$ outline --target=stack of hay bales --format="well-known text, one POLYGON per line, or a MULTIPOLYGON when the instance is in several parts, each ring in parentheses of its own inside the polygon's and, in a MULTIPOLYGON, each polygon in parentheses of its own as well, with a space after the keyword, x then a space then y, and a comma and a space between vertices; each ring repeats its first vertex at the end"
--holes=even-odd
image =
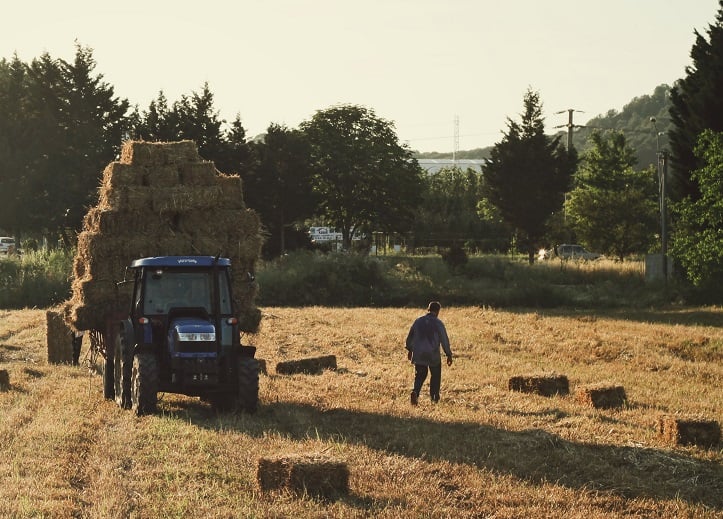
POLYGON ((104 171, 97 205, 91 208, 85 216, 74 262, 73 296, 65 306, 66 320, 77 330, 104 330, 106 315, 131 308, 130 283, 118 288, 116 283, 124 279, 125 269, 135 258, 174 255, 203 255, 227 257, 231 260, 237 313, 242 331, 256 332, 261 312, 255 307, 256 285, 249 280, 247 273, 253 273, 262 243, 258 215, 245 207, 240 177, 219 173, 212 162, 202 160, 193 141, 158 143, 128 141, 123 144, 120 161, 110 163, 104 171))

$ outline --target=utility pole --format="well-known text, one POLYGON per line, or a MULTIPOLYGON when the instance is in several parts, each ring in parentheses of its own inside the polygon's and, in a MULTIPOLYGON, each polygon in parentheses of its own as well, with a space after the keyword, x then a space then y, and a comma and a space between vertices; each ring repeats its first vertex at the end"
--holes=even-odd
POLYGON ((459 116, 455 114, 454 119, 454 135, 453 140, 453 166, 456 166, 456 160, 457 154, 459 150, 459 116))
POLYGON ((554 128, 560 128, 567 127, 567 147, 568 153, 572 153, 571 152, 573 146, 572 142, 573 128, 581 128, 585 126, 579 125, 574 125, 573 120, 573 113, 576 112, 584 113, 580 110, 569 109, 561 111, 555 113, 558 114, 562 114, 566 112, 568 113, 568 123, 565 125, 559 125, 554 128))
POLYGON ((661 229, 661 243, 662 271, 664 283, 667 287, 668 275, 667 246, 667 208, 666 183, 668 164, 668 154, 667 150, 660 151, 660 146, 659 137, 665 132, 659 132, 657 126, 655 117, 650 117, 650 121, 654 128, 656 135, 657 170, 659 181, 659 202, 661 229))

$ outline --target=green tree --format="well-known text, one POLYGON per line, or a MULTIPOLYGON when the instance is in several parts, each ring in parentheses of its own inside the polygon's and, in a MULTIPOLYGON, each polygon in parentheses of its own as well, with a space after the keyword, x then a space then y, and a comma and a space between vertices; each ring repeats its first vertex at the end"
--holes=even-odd
POLYGON ((524 98, 524 111, 520 124, 508 118, 508 131, 502 140, 493 147, 490 161, 482 167, 484 179, 482 194, 499 212, 504 221, 517 231, 525 245, 529 262, 533 263, 545 231, 547 219, 563 205, 564 193, 568 190, 572 173, 576 163, 576 153, 571 149, 569 154, 561 142, 561 136, 549 137, 545 135, 541 103, 538 93, 528 90, 524 98))
POLYGON ((653 181, 655 170, 651 168, 641 171, 635 171, 635 152, 627 143, 624 134, 618 132, 604 134, 596 132, 591 135, 589 149, 582 154, 580 167, 575 177, 575 188, 570 192, 566 210, 578 239, 594 250, 613 255, 622 261, 624 257, 632 253, 645 252, 651 244, 655 229, 657 211, 655 185, 653 181))
POLYGON ((311 183, 311 169, 309 164, 310 148, 305 136, 300 130, 291 130, 282 125, 272 124, 268 128, 264 142, 256 145, 259 161, 258 167, 254 171, 249 173, 246 192, 249 203, 260 215, 270 236, 266 248, 268 254, 283 253, 287 247, 286 236, 291 225, 311 217, 316 209, 311 183))
POLYGON ((60 60, 62 76, 61 110, 56 114, 61 127, 61 140, 63 147, 52 162, 53 172, 47 177, 52 187, 48 189, 49 214, 46 219, 62 229, 79 229, 88 207, 94 204, 97 198, 97 187, 105 166, 119 154, 124 133, 127 129, 126 113, 130 110, 128 101, 115 96, 114 88, 103 80, 103 75, 94 73, 96 65, 92 49, 78 44, 74 61, 70 63, 60 60))
POLYGON ((408 230, 412 224, 414 212, 420 199, 422 187, 421 170, 408 147, 400 144, 392 123, 376 116, 373 110, 355 105, 340 105, 318 112, 309 120, 302 123, 300 128, 307 136, 311 145, 312 183, 314 191, 319 198, 320 213, 342 233, 344 246, 348 248, 355 233, 372 230, 399 232, 408 230))
POLYGON ((141 139, 149 141, 171 141, 178 140, 177 129, 172 126, 168 101, 163 91, 160 91, 155 99, 151 101, 147 110, 141 113, 134 129, 135 137, 141 139))
POLYGON ((708 27, 708 40, 695 30, 696 39, 691 51, 692 64, 686 68, 686 76, 675 84, 671 91, 672 106, 670 110, 673 126, 669 133, 672 173, 670 194, 674 201, 690 196, 695 197, 699 196, 699 188, 691 173, 703 166, 694 151, 699 134, 706 129, 717 131, 723 131, 723 58, 723 0, 719 0, 719 8, 715 22, 708 27))
POLYGON ((464 243, 470 241, 478 241, 484 239, 488 233, 486 223, 478 213, 477 206, 481 197, 481 174, 472 169, 463 170, 457 167, 443 169, 424 177, 424 191, 422 201, 417 211, 414 226, 414 238, 416 244, 448 246, 453 242, 464 243))
POLYGON ((0 229, 17 234, 23 226, 22 216, 23 206, 26 202, 24 195, 27 194, 28 171, 27 164, 32 160, 33 152, 29 147, 35 127, 32 123, 27 108, 27 66, 15 56, 11 61, 0 60, 0 190, 3 194, 3 201, 0 205, 0 229))
POLYGON ((721 287, 723 283, 723 196, 723 132, 716 132, 706 129, 701 135, 695 151, 697 159, 704 165, 692 173, 692 180, 700 187, 700 197, 689 196, 673 206, 673 212, 677 217, 677 226, 671 240, 671 254, 684 268, 690 281, 697 286, 721 287))
POLYGON ((10 74, 9 82, 2 82, 7 87, 0 102, 0 119, 7 117, 5 129, 0 135, 0 152, 3 156, 4 165, 0 187, 13 189, 14 201, 9 207, 12 212, 7 221, 14 231, 61 232, 68 228, 78 229, 87 208, 96 195, 99 179, 105 165, 113 159, 119 150, 129 102, 115 98, 113 88, 102 80, 103 76, 93 73, 96 65, 90 48, 77 45, 74 62, 52 58, 47 52, 27 66, 16 59, 3 69, 10 74))

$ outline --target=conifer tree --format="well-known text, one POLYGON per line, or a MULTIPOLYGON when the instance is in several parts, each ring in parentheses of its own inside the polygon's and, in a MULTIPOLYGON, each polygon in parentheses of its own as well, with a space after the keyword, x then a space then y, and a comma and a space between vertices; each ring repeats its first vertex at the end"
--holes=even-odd
POLYGON ((524 112, 520 123, 508 119, 508 132, 501 141, 492 148, 490 161, 483 167, 484 182, 482 187, 483 195, 499 212, 504 221, 516 230, 528 255, 529 263, 533 262, 546 228, 546 223, 554 212, 560 210, 576 164, 575 149, 567 151, 561 141, 561 136, 551 137, 545 135, 541 102, 538 93, 528 90, 524 98, 524 112))
POLYGON ((694 151, 699 135, 706 129, 717 131, 723 131, 723 0, 719 0, 719 9, 714 23, 708 26, 708 40, 696 30, 696 39, 691 51, 692 64, 686 68, 687 75, 676 83, 671 91, 671 102, 670 115, 674 126, 669 133, 671 156, 672 175, 669 192, 673 200, 680 200, 688 196, 696 198, 700 195, 698 183, 692 176, 693 172, 702 166, 700 159, 695 155, 694 151))

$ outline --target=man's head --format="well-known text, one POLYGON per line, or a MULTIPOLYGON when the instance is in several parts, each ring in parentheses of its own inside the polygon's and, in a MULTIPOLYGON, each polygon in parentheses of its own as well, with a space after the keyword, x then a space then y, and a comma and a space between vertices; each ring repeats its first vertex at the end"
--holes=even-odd
POLYGON ((436 301, 431 301, 428 306, 427 311, 436 315, 438 315, 441 308, 441 307, 440 303, 436 301))

